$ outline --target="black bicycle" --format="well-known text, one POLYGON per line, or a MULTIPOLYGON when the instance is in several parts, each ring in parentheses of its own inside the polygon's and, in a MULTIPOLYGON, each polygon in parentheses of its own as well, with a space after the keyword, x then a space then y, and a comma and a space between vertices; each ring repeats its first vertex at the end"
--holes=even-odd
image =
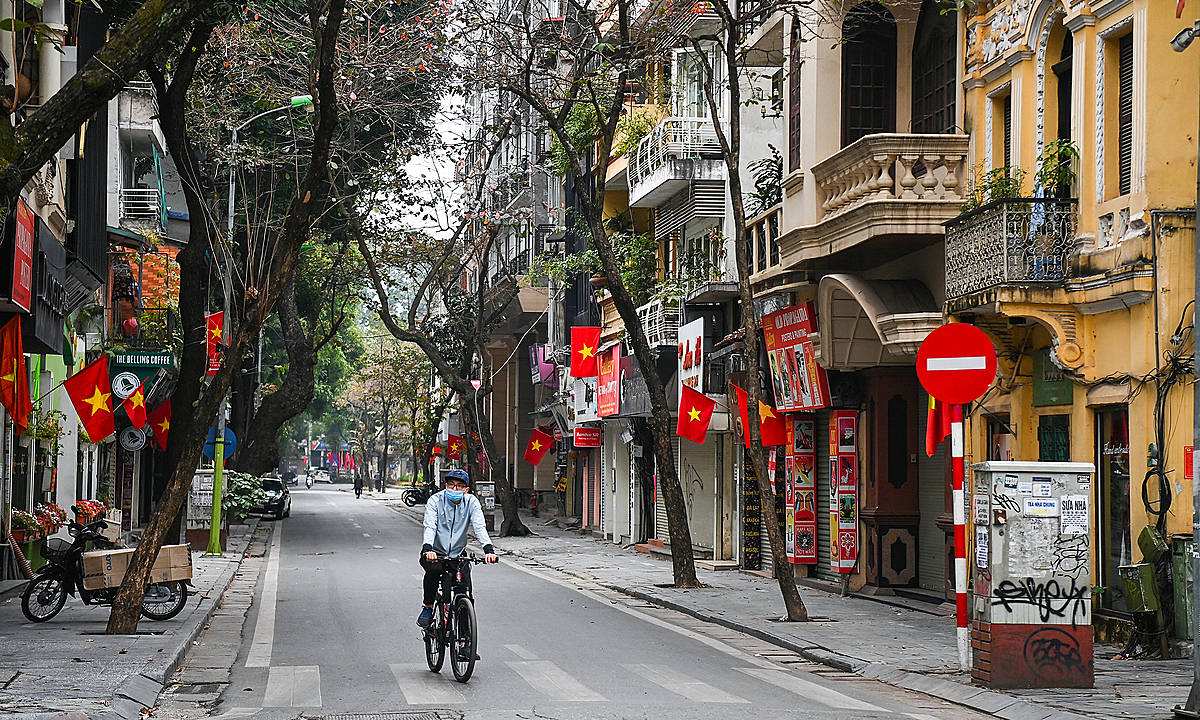
POLYGON ((444 571, 439 586, 438 599, 435 604, 433 622, 422 633, 425 645, 427 662, 431 672, 439 672, 443 665, 448 649, 453 673, 457 681, 464 683, 471 677, 477 659, 478 637, 476 617, 471 589, 464 580, 464 565, 485 563, 484 559, 468 554, 454 559, 439 555, 438 560, 443 562, 444 571))

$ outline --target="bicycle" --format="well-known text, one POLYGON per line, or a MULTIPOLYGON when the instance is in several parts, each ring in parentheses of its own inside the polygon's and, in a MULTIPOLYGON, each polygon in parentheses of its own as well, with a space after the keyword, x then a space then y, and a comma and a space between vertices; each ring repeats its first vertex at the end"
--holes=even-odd
POLYGON ((427 664, 432 672, 439 672, 443 665, 447 649, 451 650, 450 654, 451 666, 455 679, 461 683, 466 683, 472 675, 477 659, 477 626, 472 593, 463 582, 463 563, 481 564, 486 561, 470 553, 456 558, 449 558, 439 555, 438 560, 444 563, 444 571, 439 584, 439 596, 435 604, 433 623, 422 632, 426 651, 427 664), (469 650, 467 658, 461 658, 459 650, 464 644, 469 650))

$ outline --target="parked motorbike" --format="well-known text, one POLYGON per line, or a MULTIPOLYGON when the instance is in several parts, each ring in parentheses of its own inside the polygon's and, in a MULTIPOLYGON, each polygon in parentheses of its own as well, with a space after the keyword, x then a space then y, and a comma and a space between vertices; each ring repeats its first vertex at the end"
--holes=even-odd
MULTIPOLYGON (((21 605, 24 615, 32 622, 47 622, 63 609, 68 594, 73 596, 77 593, 86 605, 110 605, 120 588, 108 587, 90 590, 84 588, 82 557, 87 543, 92 542, 97 549, 112 549, 116 547, 104 537, 105 521, 99 520, 85 526, 72 521, 67 527, 73 541, 50 537, 43 542, 42 555, 48 561, 29 582, 22 595, 21 605)), ((178 580, 147 585, 140 613, 151 620, 167 620, 176 616, 183 608, 186 602, 190 580, 178 580)))
POLYGON ((404 491, 401 496, 402 501, 409 507, 424 503, 434 494, 438 491, 437 485, 433 483, 426 483, 420 486, 411 488, 404 491))

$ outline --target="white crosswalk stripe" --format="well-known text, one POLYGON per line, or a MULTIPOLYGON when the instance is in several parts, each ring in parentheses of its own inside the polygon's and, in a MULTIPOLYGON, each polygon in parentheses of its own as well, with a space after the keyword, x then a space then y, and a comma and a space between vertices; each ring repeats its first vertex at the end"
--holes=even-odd
POLYGON ((535 661, 509 661, 505 663, 517 673, 531 686, 553 700, 565 702, 605 702, 606 698, 585 686, 555 664, 548 661, 533 660, 535 661))
POLYGON ((455 686, 455 681, 430 672, 425 664, 390 664, 389 666, 407 703, 411 705, 434 704, 447 704, 466 703, 466 698, 455 686))
POLYGON ((269 671, 268 680, 263 703, 264 707, 320 707, 322 703, 320 684, 320 673, 319 666, 272 666, 269 671))
POLYGON ((750 703, 746 699, 733 695, 681 673, 665 665, 643 664, 628 664, 623 666, 641 677, 685 698, 698 702, 735 704, 740 703, 750 703))
POLYGON ((504 647, 512 652, 523 660, 537 660, 538 656, 520 645, 514 644, 508 644, 504 647))
POLYGON ((801 677, 788 671, 762 668, 735 668, 736 670, 786 690, 804 698, 815 701, 834 709, 886 712, 883 708, 859 700, 801 677))

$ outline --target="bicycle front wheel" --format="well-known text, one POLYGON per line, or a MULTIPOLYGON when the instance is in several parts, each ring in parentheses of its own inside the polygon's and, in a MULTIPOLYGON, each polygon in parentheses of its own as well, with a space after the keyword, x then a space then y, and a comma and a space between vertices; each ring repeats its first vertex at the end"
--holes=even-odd
POLYGON ((445 657, 445 644, 443 640, 446 629, 441 620, 442 607, 439 603, 435 610, 434 623, 422 633, 425 645, 427 663, 430 670, 435 673, 439 672, 443 665, 445 657))
POLYGON ((465 596, 460 596, 455 601, 452 612, 452 641, 450 649, 452 670, 457 682, 466 683, 473 673, 477 655, 477 627, 475 613, 471 599, 465 596))

